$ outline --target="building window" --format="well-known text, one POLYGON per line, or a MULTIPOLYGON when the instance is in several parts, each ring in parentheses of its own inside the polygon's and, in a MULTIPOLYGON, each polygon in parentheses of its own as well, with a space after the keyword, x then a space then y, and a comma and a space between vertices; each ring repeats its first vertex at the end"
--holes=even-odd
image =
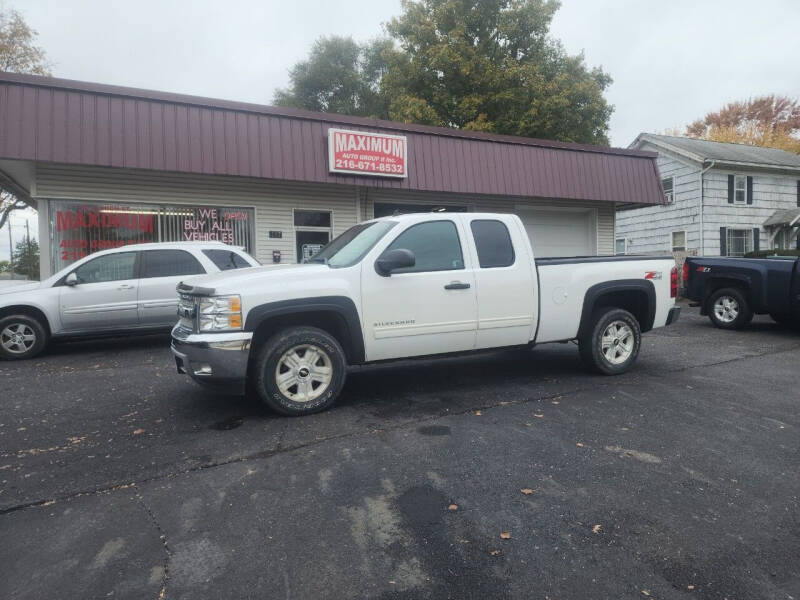
POLYGON ((670 204, 674 202, 674 177, 670 177, 662 179, 662 185, 667 204, 670 204))
POLYGON ((727 229, 727 256, 740 257, 753 250, 753 229, 727 229))
POLYGON ((671 247, 673 252, 686 251, 686 231, 677 231, 672 233, 672 240, 671 247))
POLYGON ((747 180, 746 176, 736 175, 734 179, 734 199, 735 203, 745 204, 747 200, 747 180))
POLYGON ((623 255, 627 254, 627 238, 617 238, 615 241, 615 255, 623 255))
POLYGON ((295 209, 293 218, 296 248, 296 261, 301 263, 310 259, 330 241, 332 228, 332 216, 331 211, 323 211, 295 209))
POLYGON ((254 210, 250 208, 240 208, 221 206, 197 206, 114 204, 53 200, 51 204, 51 253, 53 270, 58 270, 95 251, 115 248, 130 244, 150 242, 197 241, 219 241, 244 248, 251 254, 254 250, 254 210))

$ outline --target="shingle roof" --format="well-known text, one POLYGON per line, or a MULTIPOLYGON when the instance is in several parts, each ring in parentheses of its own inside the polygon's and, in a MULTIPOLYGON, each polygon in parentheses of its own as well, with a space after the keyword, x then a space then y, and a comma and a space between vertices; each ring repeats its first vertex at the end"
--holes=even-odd
POLYGON ((632 145, 634 147, 640 140, 652 142, 657 145, 668 146, 703 160, 713 160, 722 162, 756 164, 794 168, 800 168, 800 155, 775 148, 768 148, 735 143, 724 143, 692 138, 642 133, 632 145))

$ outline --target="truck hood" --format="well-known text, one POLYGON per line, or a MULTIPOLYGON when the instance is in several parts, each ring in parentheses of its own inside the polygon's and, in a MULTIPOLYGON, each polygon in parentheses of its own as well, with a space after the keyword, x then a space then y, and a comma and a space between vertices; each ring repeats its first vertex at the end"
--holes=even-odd
POLYGON ((330 273, 331 268, 323 264, 283 264, 230 270, 208 275, 197 276, 188 278, 180 283, 188 286, 213 290, 213 294, 239 293, 241 289, 251 286, 255 283, 265 281, 277 281, 301 278, 311 278, 330 273))
POLYGON ((33 282, 22 284, 4 283, 0 283, 0 295, 29 292, 41 288, 42 286, 41 282, 33 282))

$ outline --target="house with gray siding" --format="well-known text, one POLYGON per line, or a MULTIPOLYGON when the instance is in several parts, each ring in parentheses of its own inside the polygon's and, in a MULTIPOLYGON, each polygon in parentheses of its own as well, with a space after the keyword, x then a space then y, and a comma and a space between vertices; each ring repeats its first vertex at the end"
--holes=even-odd
POLYGON ((777 149, 680 137, 641 133, 629 148, 655 152, 666 201, 663 205, 618 210, 615 233, 615 249, 617 254, 654 254, 673 253, 680 262, 685 255, 726 256, 740 256, 754 250, 798 248, 798 229, 800 225, 800 156, 777 149))

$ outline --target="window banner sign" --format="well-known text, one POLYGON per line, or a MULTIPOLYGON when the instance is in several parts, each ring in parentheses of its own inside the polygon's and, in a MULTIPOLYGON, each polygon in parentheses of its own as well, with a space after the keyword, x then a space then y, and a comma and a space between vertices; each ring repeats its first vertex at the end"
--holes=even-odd
POLYGON ((333 173, 340 173, 403 178, 407 177, 407 154, 408 148, 406 136, 371 133, 330 128, 328 134, 329 170, 333 173))
POLYGON ((94 252, 134 244, 150 242, 217 241, 243 247, 249 252, 253 252, 254 226, 254 212, 252 208, 241 208, 216 206, 123 205, 54 200, 50 203, 52 208, 50 226, 53 269, 60 269, 94 252))

